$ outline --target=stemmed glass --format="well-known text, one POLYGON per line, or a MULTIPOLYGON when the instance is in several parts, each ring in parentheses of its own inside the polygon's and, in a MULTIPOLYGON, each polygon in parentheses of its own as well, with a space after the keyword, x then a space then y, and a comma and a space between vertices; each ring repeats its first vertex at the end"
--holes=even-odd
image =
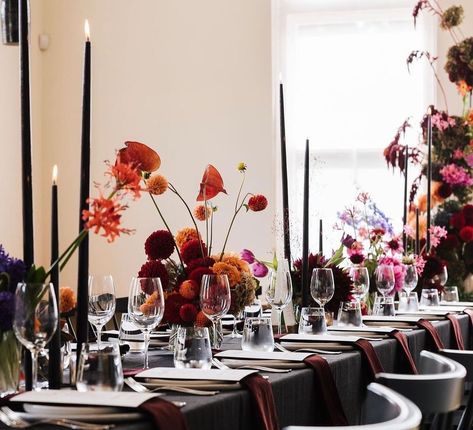
POLYGON ((218 328, 221 327, 221 317, 227 313, 230 308, 231 302, 231 297, 228 276, 226 275, 205 274, 202 278, 200 296, 200 306, 204 314, 212 321, 213 327, 212 340, 211 338, 212 348, 220 348, 222 340, 218 328))
POLYGON ((447 267, 444 265, 440 274, 434 275, 430 281, 431 285, 432 283, 434 287, 437 285, 441 285, 439 286, 444 287, 447 282, 448 278, 448 274, 447 267))
POLYGON ((293 292, 288 260, 286 258, 278 261, 276 270, 271 271, 269 288, 266 292, 266 299, 271 306, 271 307, 275 309, 277 313, 278 323, 278 334, 281 334, 282 330, 281 324, 282 316, 282 311, 290 302, 292 298, 293 292))
POLYGON ((361 301, 368 291, 369 289, 369 273, 367 267, 357 266, 352 266, 349 271, 349 275, 352 281, 352 286, 351 293, 357 302, 361 302, 361 301))
POLYGON ((143 332, 144 340, 144 369, 149 368, 148 353, 151 331, 161 322, 164 312, 165 302, 161 282, 159 278, 139 278, 133 277, 131 281, 128 304, 128 313, 134 324, 143 332))
POLYGON ((407 265, 403 265, 404 271, 404 279, 403 290, 406 291, 408 298, 411 291, 412 291, 416 288, 418 281, 418 275, 416 266, 412 264, 405 264, 407 265))
POLYGON ((311 294, 314 300, 322 307, 331 300, 334 294, 335 288, 334 279, 332 269, 328 268, 314 268, 312 274, 310 288, 311 294))
POLYGON ((392 265, 384 264, 380 264, 376 269, 375 273, 375 277, 376 285, 378 290, 382 295, 384 297, 388 296, 394 288, 395 284, 395 280, 394 269, 392 265))
POLYGON ((13 329, 16 336, 21 343, 31 352, 32 358, 32 389, 38 392, 41 388, 37 382, 38 356, 52 337, 56 330, 58 319, 58 312, 56 299, 54 289, 52 284, 31 283, 19 283, 15 292, 15 309, 13 321, 13 329))
POLYGON ((115 291, 113 279, 111 275, 101 275, 97 276, 89 275, 88 284, 89 295, 88 306, 88 321, 95 326, 97 333, 97 343, 100 350, 101 342, 101 333, 104 326, 112 317, 114 315, 116 303, 115 291))

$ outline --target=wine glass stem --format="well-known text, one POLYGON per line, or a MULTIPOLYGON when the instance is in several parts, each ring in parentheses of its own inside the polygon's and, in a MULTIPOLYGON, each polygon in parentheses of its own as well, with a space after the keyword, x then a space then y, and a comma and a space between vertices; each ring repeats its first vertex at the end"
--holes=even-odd
POLYGON ((98 348, 100 351, 101 343, 101 334, 103 326, 104 325, 96 325, 97 335, 97 342, 98 348))
POLYGON ((148 369, 149 367, 148 353, 150 340, 150 331, 148 330, 144 330, 143 335, 144 333, 144 369, 148 369))
POLYGON ((279 309, 278 307, 277 311, 278 327, 278 334, 281 334, 282 332, 282 309, 279 309))
POLYGON ((35 347, 35 349, 31 350, 32 362, 32 390, 35 391, 40 391, 41 388, 38 385, 38 351, 35 347))

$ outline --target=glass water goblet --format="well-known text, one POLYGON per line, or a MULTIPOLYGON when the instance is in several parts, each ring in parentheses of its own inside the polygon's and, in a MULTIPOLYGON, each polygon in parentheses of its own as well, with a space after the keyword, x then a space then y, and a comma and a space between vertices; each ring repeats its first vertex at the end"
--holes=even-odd
POLYGON ((442 291, 441 294, 441 301, 446 302, 458 302, 459 300, 458 286, 445 286, 442 291))
POLYGON ((290 273, 288 259, 278 260, 277 268, 271 272, 270 279, 270 284, 266 292, 266 301, 277 311, 278 325, 278 334, 281 334, 282 330, 281 324, 282 316, 282 310, 291 302, 293 291, 290 273))
POLYGON ((243 351, 259 351, 272 352, 274 349, 274 339, 271 318, 269 317, 250 317, 245 320, 241 346, 243 351))
POLYGON ((367 267, 357 266, 352 266, 349 271, 349 275, 352 281, 352 285, 351 294, 356 301, 360 302, 369 290, 369 273, 367 267))
POLYGON ((443 266, 441 271, 440 273, 433 276, 430 280, 430 284, 434 287, 439 289, 441 291, 447 282, 448 278, 448 274, 447 267, 443 266))
POLYGON ((410 293, 410 292, 414 290, 416 288, 418 281, 418 275, 416 266, 412 264, 405 264, 404 266, 403 264, 404 274, 404 282, 403 289, 407 294, 408 297, 410 293))
POLYGON ((334 279, 332 269, 328 268, 314 268, 312 274, 310 288, 311 294, 314 300, 322 307, 331 300, 334 294, 335 288, 334 279))
POLYGON ((13 329, 16 336, 20 342, 31 352, 32 360, 32 389, 38 392, 41 388, 38 384, 38 357, 52 337, 56 330, 58 321, 58 315, 57 302, 53 286, 50 282, 45 284, 39 283, 19 283, 15 292, 15 309, 13 321, 13 329))
POLYGON ((200 306, 203 312, 211 321, 213 326, 213 330, 211 342, 212 347, 217 349, 221 346, 222 338, 219 328, 221 327, 221 317, 227 313, 230 308, 231 302, 231 298, 229 281, 227 275, 205 274, 202 278, 200 296, 200 306))
POLYGON ((160 278, 139 278, 133 277, 131 281, 128 304, 128 313, 135 325, 143 332, 144 340, 144 369, 149 368, 148 353, 151 332, 161 321, 163 317, 165 302, 160 278))
POLYGON ((362 319, 361 306, 359 301, 341 301, 339 310, 337 322, 338 326, 348 326, 361 327, 363 324, 362 319))
POLYGON ((394 288, 395 284, 395 280, 394 269, 392 265, 385 264, 381 264, 376 268, 375 275, 375 279, 377 288, 381 295, 385 297, 391 293, 394 288))
POLYGON ((195 368, 210 369, 212 366, 212 355, 209 337, 209 332, 207 327, 180 327, 177 333, 174 346, 174 366, 177 368, 195 368))
POLYGON ((323 307, 303 307, 301 310, 298 329, 298 334, 323 334, 327 332, 327 326, 325 316, 325 311, 323 307))
POLYGON ((114 282, 111 275, 90 275, 88 281, 89 296, 88 307, 88 321, 95 326, 97 334, 97 342, 100 348, 101 340, 101 335, 102 329, 115 313, 116 300, 114 282))

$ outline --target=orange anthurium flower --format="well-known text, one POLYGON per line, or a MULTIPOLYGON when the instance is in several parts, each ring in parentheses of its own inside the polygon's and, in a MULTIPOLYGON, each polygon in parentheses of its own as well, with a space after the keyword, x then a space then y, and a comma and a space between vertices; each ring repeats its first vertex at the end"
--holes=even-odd
POLYGON ((158 169, 161 164, 161 160, 158 154, 152 149, 143 143, 131 141, 126 141, 125 144, 126 148, 119 149, 118 156, 121 163, 131 164, 145 172, 152 172, 158 169))
POLYGON ((226 190, 224 188, 223 180, 220 174, 217 169, 213 166, 209 164, 206 169, 203 176, 202 181, 200 185, 200 191, 196 201, 210 200, 211 199, 221 192, 226 194, 226 190))

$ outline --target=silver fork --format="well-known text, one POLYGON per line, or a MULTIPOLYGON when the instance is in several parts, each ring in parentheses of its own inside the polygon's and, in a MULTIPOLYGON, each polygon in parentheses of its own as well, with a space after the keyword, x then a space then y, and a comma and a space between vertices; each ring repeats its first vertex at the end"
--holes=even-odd
POLYGON ((275 343, 275 348, 283 352, 312 352, 320 354, 331 355, 338 355, 342 353, 342 351, 331 351, 319 349, 307 348, 298 349, 294 351, 291 351, 286 348, 278 343, 275 343))
MULTIPOLYGON (((183 393, 188 394, 204 396, 212 396, 219 393, 219 391, 214 391, 200 390, 177 386, 162 386, 154 387, 151 389, 147 387, 130 377, 124 379, 124 381, 131 389, 137 392, 146 393, 153 393, 159 391, 171 391, 183 393)), ((172 403, 178 403, 177 401, 172 403)), ((180 406, 176 404, 176 406, 180 406)))
MULTIPOLYGON (((278 369, 264 366, 256 365, 240 365, 242 366, 232 367, 235 369, 240 369, 257 370, 269 373, 288 373, 292 371, 292 369, 278 369)), ((216 367, 220 369, 228 369, 232 368, 222 362, 216 358, 215 358, 213 359, 212 360, 212 364, 216 367)))

